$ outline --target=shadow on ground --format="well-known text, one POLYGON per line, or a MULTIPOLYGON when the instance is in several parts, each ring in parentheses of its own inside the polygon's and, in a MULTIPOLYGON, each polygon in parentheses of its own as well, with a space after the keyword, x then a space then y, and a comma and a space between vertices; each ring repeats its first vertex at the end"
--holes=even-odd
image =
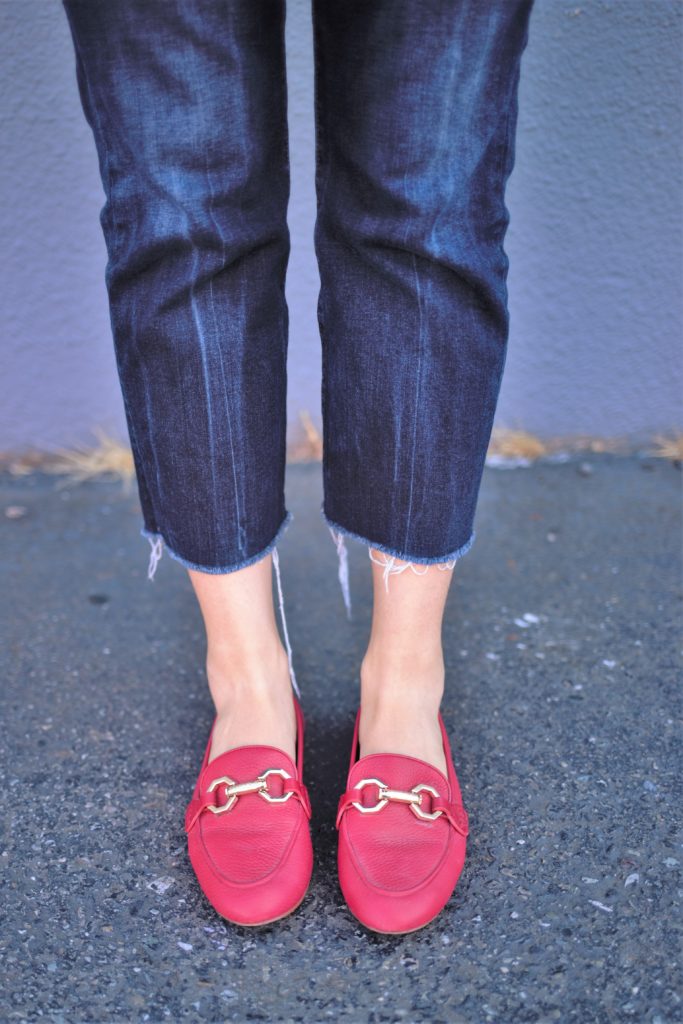
POLYGON ((96 1021, 181 1020, 515 1022, 681 1021, 680 996, 675 993, 681 849, 680 823, 681 599, 680 468, 662 460, 593 455, 514 470, 486 468, 477 515, 475 545, 456 567, 444 630, 448 682, 444 711, 472 829, 466 866, 454 896, 437 922, 410 937, 384 938, 368 934, 346 911, 336 882, 334 812, 345 774, 357 695, 357 673, 370 623, 370 576, 365 547, 349 542, 353 621, 347 620, 337 575, 337 553, 320 515, 320 465, 288 465, 287 496, 294 519, 279 547, 287 621, 307 718, 307 777, 314 804, 315 869, 310 892, 296 915, 256 933, 225 925, 202 898, 186 857, 183 819, 213 716, 204 677, 202 623, 185 570, 165 554, 151 583, 147 578, 149 545, 140 535, 138 500, 111 483, 95 482, 60 490, 49 475, 1 476, 5 620, 10 626, 2 663, 2 906, 3 1020, 96 1021))

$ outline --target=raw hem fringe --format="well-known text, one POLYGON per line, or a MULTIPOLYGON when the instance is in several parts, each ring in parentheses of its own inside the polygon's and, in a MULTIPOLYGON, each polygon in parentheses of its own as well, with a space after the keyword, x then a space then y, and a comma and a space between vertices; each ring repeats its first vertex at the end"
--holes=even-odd
POLYGON ((383 579, 388 592, 388 575, 402 572, 410 568, 417 575, 424 575, 428 570, 430 565, 436 565, 439 570, 452 570, 459 559, 469 551, 476 537, 474 529, 469 538, 463 545, 446 555, 428 558, 408 555, 393 548, 377 543, 342 526, 329 518, 321 503, 320 512, 322 517, 329 529, 336 546, 339 559, 339 578, 348 618, 351 619, 351 604, 348 571, 348 557, 344 542, 345 536, 352 537, 366 546, 371 560, 384 567, 383 579), (389 557, 381 561, 375 558, 371 549, 380 552, 389 557), (423 572, 418 572, 414 565, 425 565, 423 572), (397 558, 402 560, 404 564, 398 565, 394 564, 397 558))
POLYGON ((173 550, 160 532, 152 531, 143 526, 139 533, 150 541, 151 547, 150 561, 148 571, 148 579, 153 580, 157 565, 161 556, 164 545, 170 557, 187 568, 210 574, 225 574, 236 571, 256 563, 269 554, 279 541, 293 517, 293 513, 288 511, 271 542, 261 551, 239 563, 221 567, 209 566, 194 563, 182 557, 173 550))

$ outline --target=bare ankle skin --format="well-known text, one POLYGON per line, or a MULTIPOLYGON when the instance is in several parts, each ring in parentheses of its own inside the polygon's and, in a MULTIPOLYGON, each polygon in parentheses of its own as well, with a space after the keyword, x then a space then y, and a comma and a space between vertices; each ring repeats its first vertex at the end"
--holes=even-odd
POLYGON ((204 621, 207 638, 206 673, 217 717, 209 760, 234 747, 254 744, 276 746, 294 759, 296 730, 292 688, 287 655, 278 634, 272 597, 272 560, 269 554, 255 564, 228 574, 210 574, 188 570, 204 621))
POLYGON ((373 561, 373 616, 370 640, 361 665, 361 717, 359 735, 361 756, 373 753, 396 753, 416 757, 429 763, 446 774, 447 769, 438 719, 439 710, 444 691, 445 675, 441 636, 444 609, 453 573, 436 571, 436 566, 419 575, 408 572, 390 576, 387 591, 382 576, 382 568, 373 561))

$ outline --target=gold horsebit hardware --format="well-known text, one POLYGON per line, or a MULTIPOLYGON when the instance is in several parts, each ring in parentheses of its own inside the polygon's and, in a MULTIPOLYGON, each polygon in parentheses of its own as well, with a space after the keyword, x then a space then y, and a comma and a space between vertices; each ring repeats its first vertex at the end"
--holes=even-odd
POLYGON ((441 809, 429 814, 421 809, 423 791, 427 791, 434 797, 438 797, 439 793, 436 789, 426 784, 417 785, 410 791, 392 790, 379 780, 371 778, 361 780, 355 788, 360 790, 369 785, 376 785, 379 790, 379 800, 374 806, 366 806, 356 801, 352 801, 352 805, 362 813, 375 813, 383 809, 389 801, 393 801, 408 804, 411 810, 417 817, 427 820, 435 820, 444 813, 441 809))
POLYGON ((237 783, 227 776, 214 779, 209 786, 207 792, 212 792, 220 785, 226 785, 226 803, 220 806, 208 805, 208 809, 216 815, 230 811, 240 796, 256 793, 264 799, 272 803, 283 803, 293 796, 293 790, 280 797, 269 795, 267 778, 272 775, 278 775, 285 779, 290 779, 291 775, 283 769, 271 769, 266 771, 255 780, 241 783, 237 783))

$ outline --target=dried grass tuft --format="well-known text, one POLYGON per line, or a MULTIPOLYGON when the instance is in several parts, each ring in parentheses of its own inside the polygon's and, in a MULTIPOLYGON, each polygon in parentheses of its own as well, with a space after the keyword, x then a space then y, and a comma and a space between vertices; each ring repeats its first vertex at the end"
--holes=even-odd
POLYGON ((100 441, 96 447, 78 446, 72 449, 57 448, 42 467, 43 471, 63 478, 56 483, 58 488, 85 481, 107 477, 121 480, 126 490, 130 490, 135 474, 132 451, 128 446, 109 436, 99 428, 94 428, 93 432, 100 441))
MULTIPOLYGON (((70 449, 58 448, 51 452, 35 451, 19 455, 0 451, 0 468, 15 476, 22 476, 40 470, 60 477, 56 484, 58 488, 104 477, 121 480, 126 492, 130 491, 136 475, 131 447, 111 437, 99 428, 93 428, 98 444, 92 446, 82 445, 70 449)), ((633 454, 634 446, 625 439, 578 435, 558 436, 543 440, 529 431, 494 427, 487 454, 506 459, 522 459, 531 461, 557 453, 575 453, 584 452, 633 454)), ((304 437, 288 447, 287 461, 295 463, 322 460, 323 440, 307 409, 299 412, 304 437)), ((652 445, 644 454, 677 462, 683 461, 683 432, 668 435, 658 434, 652 437, 652 445)))
POLYGON ((299 418, 304 430, 304 439, 290 446, 287 453, 287 460, 294 463, 301 462, 318 461, 322 460, 323 443, 322 438, 311 418, 309 410, 300 410, 299 418))
POLYGON ((663 458, 675 461, 683 461, 683 433, 679 433, 673 436, 669 436, 658 434, 653 438, 654 446, 647 450, 647 454, 656 457, 663 458))
POLYGON ((575 454, 583 452, 629 454, 634 448, 625 438, 613 437, 600 437, 583 434, 560 435, 544 440, 526 431, 501 428, 493 428, 488 454, 509 458, 523 458, 530 461, 542 457, 560 453, 575 454))
POLYGON ((494 428, 492 434, 487 454, 511 458, 524 458, 532 460, 547 454, 547 446, 537 437, 526 431, 500 428, 494 428))

